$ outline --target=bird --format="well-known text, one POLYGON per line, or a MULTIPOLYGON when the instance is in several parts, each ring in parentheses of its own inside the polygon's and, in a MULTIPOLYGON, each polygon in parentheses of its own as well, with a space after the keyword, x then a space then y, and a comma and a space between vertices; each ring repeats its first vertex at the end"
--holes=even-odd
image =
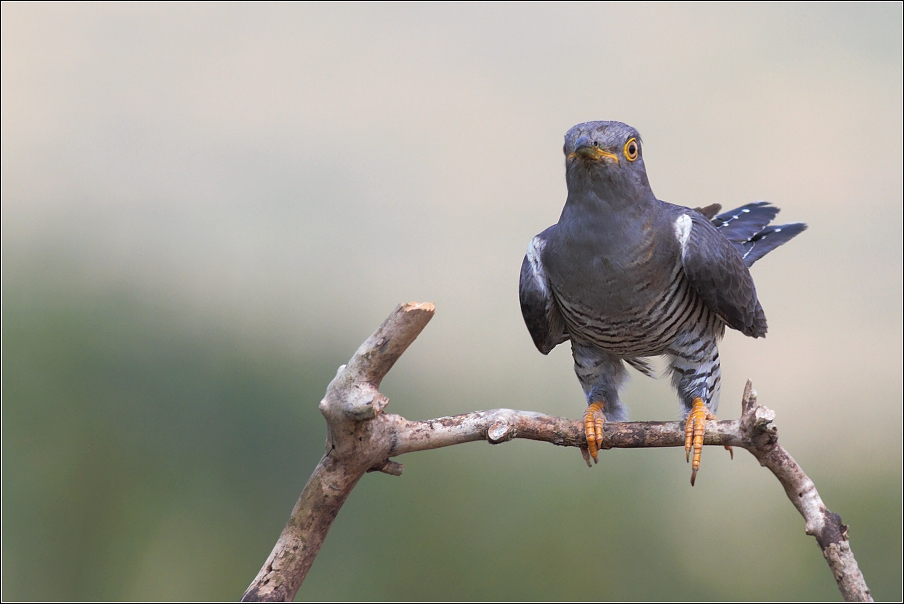
POLYGON ((558 345, 570 340, 575 372, 588 402, 582 420, 588 445, 581 450, 586 463, 597 462, 604 421, 625 422, 628 413, 618 394, 627 377, 626 364, 651 377, 656 377, 650 359, 664 356, 685 424, 685 449, 687 461, 693 449, 691 486, 699 469, 706 423, 716 419, 721 379, 718 345, 727 326, 755 339, 766 336, 767 323, 749 268, 755 261, 805 230, 806 223, 771 225, 780 209, 762 200, 722 213, 719 203, 696 209, 662 201, 654 195, 647 176, 640 133, 629 125, 614 120, 580 123, 566 132, 564 148, 567 196, 559 221, 531 239, 521 266, 519 296, 523 319, 537 349, 545 356, 558 345))

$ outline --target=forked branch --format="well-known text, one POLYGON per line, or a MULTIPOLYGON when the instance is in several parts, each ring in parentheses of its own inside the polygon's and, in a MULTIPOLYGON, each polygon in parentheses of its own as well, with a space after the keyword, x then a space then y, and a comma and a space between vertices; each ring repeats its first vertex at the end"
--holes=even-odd
MULTIPOLYGON (((303 490, 282 533, 268 559, 243 596, 243 601, 288 601, 294 598, 319 550, 334 518, 359 479, 369 470, 401 475, 403 466, 389 458, 403 454, 481 440, 496 444, 520 437, 565 446, 586 446, 582 422, 533 412, 504 409, 481 411, 424 421, 410 421, 398 415, 382 413, 389 400, 378 391, 381 380, 434 315, 434 305, 411 303, 398 306, 344 367, 340 367, 320 404, 328 429, 326 451, 303 490)), ((811 480, 778 442, 774 411, 756 405, 756 394, 748 380, 744 393, 741 419, 707 423, 704 444, 734 446, 746 449, 781 482, 786 494, 805 519, 807 533, 815 537, 846 601, 873 601, 847 540, 847 528, 838 516, 826 508, 811 480)), ((677 422, 605 423, 603 448, 676 447, 685 445, 685 426, 677 422)))

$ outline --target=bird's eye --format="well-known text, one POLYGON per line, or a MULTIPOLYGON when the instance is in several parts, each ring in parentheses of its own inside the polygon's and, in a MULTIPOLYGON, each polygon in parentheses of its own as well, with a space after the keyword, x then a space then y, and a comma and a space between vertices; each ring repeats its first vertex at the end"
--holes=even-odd
POLYGON ((639 154, 639 147, 636 138, 632 138, 627 141, 624 147, 624 154, 627 159, 632 162, 638 158, 639 154))

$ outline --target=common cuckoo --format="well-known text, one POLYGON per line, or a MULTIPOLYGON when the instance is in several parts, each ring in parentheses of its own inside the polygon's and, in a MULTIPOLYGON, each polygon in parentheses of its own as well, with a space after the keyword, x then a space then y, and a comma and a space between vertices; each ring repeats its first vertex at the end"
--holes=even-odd
POLYGON ((686 419, 686 453, 693 452, 691 485, 698 471, 706 421, 715 419, 720 389, 720 364, 717 344, 728 326, 754 338, 766 335, 767 323, 748 269, 759 258, 806 229, 806 224, 769 225, 780 210, 766 202, 755 202, 722 214, 719 205, 693 209, 664 202, 654 196, 646 174, 640 134, 624 123, 600 121, 578 124, 565 135, 567 198, 559 221, 532 239, 521 267, 519 294, 523 317, 536 346, 543 355, 570 339, 575 370, 589 404, 583 416, 588 449, 582 451, 588 464, 597 460, 604 421, 624 421, 627 415, 618 393, 626 377, 625 363, 652 377, 654 372, 647 358, 664 355, 686 419))

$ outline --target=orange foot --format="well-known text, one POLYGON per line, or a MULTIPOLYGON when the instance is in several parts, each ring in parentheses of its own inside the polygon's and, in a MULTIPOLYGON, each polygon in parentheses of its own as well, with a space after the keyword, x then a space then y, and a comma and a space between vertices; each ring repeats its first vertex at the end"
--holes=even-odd
POLYGON ((594 463, 598 463, 598 452, 602 443, 602 428, 606 420, 603 410, 603 404, 598 401, 589 405, 585 411, 583 417, 587 447, 581 449, 585 461, 590 468, 591 466, 590 459, 592 458, 594 463))
MULTIPOLYGON (((700 466, 700 460, 702 451, 706 422, 719 419, 714 414, 710 412, 700 397, 694 399, 693 406, 686 420, 685 443, 686 458, 689 462, 691 449, 693 449, 693 455, 691 485, 695 485, 695 478, 700 466)), ((729 445, 724 448, 729 451, 733 460, 733 450, 729 445)))

